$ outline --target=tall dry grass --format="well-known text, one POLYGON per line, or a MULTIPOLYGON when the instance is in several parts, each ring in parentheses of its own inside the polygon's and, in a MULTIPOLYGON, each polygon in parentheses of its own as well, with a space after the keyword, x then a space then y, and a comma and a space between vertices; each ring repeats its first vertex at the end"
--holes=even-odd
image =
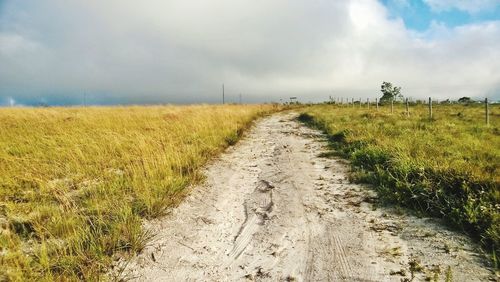
POLYGON ((187 185, 203 178, 198 169, 209 159, 227 146, 235 143, 245 128, 257 117, 276 110, 276 107, 263 105, 246 106, 229 105, 225 106, 177 106, 56 108, 36 109, 30 108, 0 109, 0 280, 97 280, 110 264, 117 253, 133 253, 142 249, 150 234, 141 228, 141 219, 158 216, 181 199, 187 185))

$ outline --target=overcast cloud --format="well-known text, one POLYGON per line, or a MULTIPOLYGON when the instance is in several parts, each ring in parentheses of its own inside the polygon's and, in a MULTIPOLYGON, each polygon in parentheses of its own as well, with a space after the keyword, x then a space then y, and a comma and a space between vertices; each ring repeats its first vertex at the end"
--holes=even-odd
MULTIPOLYGON (((379 96, 380 82, 390 81, 403 87, 403 94, 415 98, 433 97, 437 99, 470 97, 500 99, 500 21, 488 21, 453 27, 435 21, 425 33, 408 29, 401 18, 391 16, 383 4, 375 0, 343 1, 311 0, 204 0, 174 1, 155 0, 143 1, 114 0, 100 1, 29 0, 0 1, 0 104, 17 103, 81 103, 84 91, 90 103, 151 103, 162 102, 181 103, 216 102, 220 100, 221 83, 225 83, 229 100, 236 101, 240 92, 246 102, 271 102, 297 95, 303 101, 320 101, 332 96, 362 98, 379 96)), ((433 9, 450 9, 451 5, 475 13, 477 9, 487 9, 492 1, 482 0, 484 6, 467 9, 469 1, 440 1, 426 0, 433 9)))

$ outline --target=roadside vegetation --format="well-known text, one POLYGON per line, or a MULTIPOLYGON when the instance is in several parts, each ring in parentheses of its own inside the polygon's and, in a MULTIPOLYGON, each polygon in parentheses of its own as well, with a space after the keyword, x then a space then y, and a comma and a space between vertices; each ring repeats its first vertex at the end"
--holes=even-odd
POLYGON ((411 208, 425 214, 445 219, 452 225, 463 230, 473 237, 479 239, 484 247, 492 256, 497 269, 500 241, 500 105, 490 105, 490 126, 485 123, 484 105, 473 104, 435 105, 432 121, 428 116, 427 105, 410 105, 410 116, 406 116, 404 104, 396 103, 394 113, 391 113, 390 104, 377 109, 373 103, 369 109, 366 105, 318 105, 303 109, 299 119, 310 125, 323 130, 327 133, 334 149, 334 153, 350 160, 354 168, 353 178, 359 181, 373 184, 382 200, 411 208))
POLYGON ((236 142, 244 130, 255 118, 277 110, 276 106, 266 105, 240 106, 236 105, 220 106, 170 106, 130 107, 50 108, 0 108, 0 280, 40 280, 44 281, 65 280, 98 280, 117 254, 132 254, 141 250, 151 234, 141 228, 141 219, 157 217, 181 199, 188 185, 203 178, 198 169, 215 155, 236 142))

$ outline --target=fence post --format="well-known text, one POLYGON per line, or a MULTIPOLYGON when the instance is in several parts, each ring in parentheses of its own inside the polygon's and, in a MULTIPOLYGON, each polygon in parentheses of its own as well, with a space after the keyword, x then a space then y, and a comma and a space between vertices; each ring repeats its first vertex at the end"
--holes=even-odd
POLYGON ((429 102, 428 106, 429 110, 429 120, 432 120, 433 116, 432 105, 432 100, 430 96, 429 98, 429 102))
POLYGON ((409 105, 408 98, 406 98, 406 114, 409 118, 409 105))
POLYGON ((485 115, 486 125, 489 125, 489 107, 488 98, 485 98, 485 115))

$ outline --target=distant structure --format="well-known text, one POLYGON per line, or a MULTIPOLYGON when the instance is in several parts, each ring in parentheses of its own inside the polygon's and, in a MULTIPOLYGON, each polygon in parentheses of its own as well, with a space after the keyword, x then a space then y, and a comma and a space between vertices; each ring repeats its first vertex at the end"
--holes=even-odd
POLYGON ((222 104, 225 104, 225 97, 224 88, 224 84, 222 84, 222 104))

